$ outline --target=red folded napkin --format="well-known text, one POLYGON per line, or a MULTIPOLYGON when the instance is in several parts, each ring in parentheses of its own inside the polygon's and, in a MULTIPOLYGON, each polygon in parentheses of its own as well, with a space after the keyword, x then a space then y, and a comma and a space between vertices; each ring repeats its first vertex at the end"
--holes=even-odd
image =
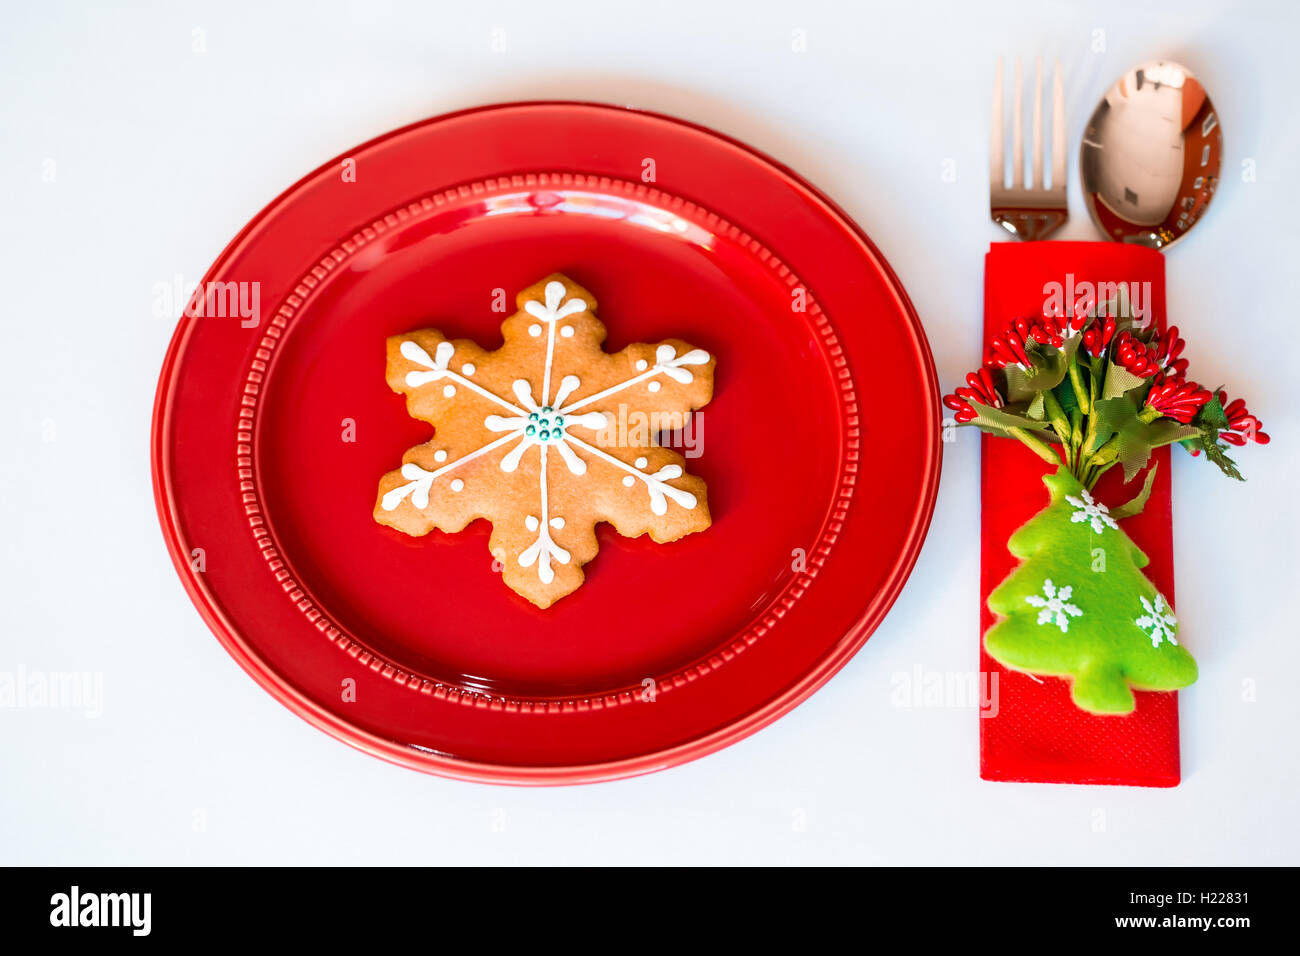
MULTIPOLYGON (((1005 669, 985 653, 982 636, 996 619, 987 606, 988 595, 1019 563, 1006 549, 1010 534, 1049 502, 1041 478, 1054 469, 1015 440, 984 435, 982 449, 982 538, 980 636, 980 670, 988 676, 991 704, 980 715, 981 777, 988 780, 1174 787, 1180 779, 1177 695, 1172 692, 1136 692, 1137 706, 1133 714, 1100 716, 1081 711, 1071 702, 1067 680, 1039 678, 1005 669)), ((1109 242, 1049 242, 993 243, 986 258, 985 342, 1015 318, 1040 314, 1059 283, 1063 298, 1084 283, 1138 283, 1132 288, 1161 330, 1165 323, 1164 257, 1156 250, 1109 242)), ((1151 560, 1145 572, 1169 601, 1174 602, 1169 447, 1156 449, 1151 460, 1159 466, 1153 490, 1142 514, 1124 520, 1124 530, 1151 560)), ((1118 467, 1103 475, 1093 494, 1111 507, 1134 497, 1145 474, 1126 487, 1118 467)))

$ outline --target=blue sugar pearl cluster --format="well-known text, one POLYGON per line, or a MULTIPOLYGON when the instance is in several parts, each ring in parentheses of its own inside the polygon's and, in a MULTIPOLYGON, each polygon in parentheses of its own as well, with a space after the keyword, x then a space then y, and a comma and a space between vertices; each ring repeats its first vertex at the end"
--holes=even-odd
POLYGON ((563 432, 564 420, 562 416, 554 414, 554 409, 550 406, 545 406, 538 412, 530 413, 528 417, 529 424, 525 428, 526 436, 534 437, 541 442, 549 442, 558 441, 562 436, 563 432))

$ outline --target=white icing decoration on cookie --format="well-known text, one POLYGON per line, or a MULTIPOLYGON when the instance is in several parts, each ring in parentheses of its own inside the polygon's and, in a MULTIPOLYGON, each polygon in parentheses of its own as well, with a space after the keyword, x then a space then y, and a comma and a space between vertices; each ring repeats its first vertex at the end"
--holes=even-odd
POLYGON ((549 523, 551 527, 557 530, 562 530, 565 525, 565 520, 563 517, 557 516, 551 519, 549 523))
POLYGON ((544 289, 545 305, 531 299, 524 304, 524 309, 532 316, 553 325, 558 320, 576 313, 586 311, 587 307, 586 301, 578 297, 564 301, 567 290, 563 283, 556 280, 549 281, 544 289))
POLYGON ((451 398, 456 394, 456 390, 454 386, 450 384, 444 387, 443 392, 444 397, 451 398))
POLYGON ((547 525, 555 526, 550 522, 547 482, 547 445, 542 445, 540 451, 540 494, 542 513, 540 521, 531 515, 525 524, 530 531, 537 531, 538 536, 534 542, 519 555, 518 562, 522 567, 530 567, 537 562, 539 577, 543 583, 550 584, 554 579, 554 571, 551 565, 552 558, 562 564, 568 564, 571 558, 570 553, 554 542, 550 535, 547 525))
POLYGON ((639 469, 644 469, 648 464, 648 459, 644 457, 638 457, 635 461, 635 467, 639 469))
POLYGON ((676 355, 675 348, 671 345, 665 344, 656 348, 656 369, 680 384, 686 384, 692 381, 694 377, 693 373, 682 366, 687 365, 699 365, 706 364, 710 357, 704 350, 694 349, 685 353, 681 356, 676 355))
POLYGON ((656 382, 650 382, 648 386, 648 390, 653 393, 654 392, 658 392, 662 387, 660 382, 654 381, 656 382))
POLYGON ((635 479, 630 475, 623 477, 622 482, 624 486, 631 487, 635 484, 635 479))
POLYGON ((539 411, 539 406, 533 398, 531 384, 525 380, 521 379, 514 382, 512 388, 514 393, 524 407, 531 412, 539 411))
POLYGON ((475 365, 472 363, 467 363, 462 366, 462 373, 467 376, 471 376, 475 373, 476 369, 475 365))
POLYGON ((486 417, 484 421, 485 427, 494 432, 513 432, 522 430, 529 420, 523 416, 516 416, 506 417, 493 414, 486 417))
POLYGON ((464 480, 457 478, 450 481, 450 487, 453 492, 460 492, 464 487, 464 480))
POLYGON ((400 470, 401 475, 408 480, 408 484, 396 487, 385 494, 381 500, 381 507, 387 511, 395 510, 406 497, 410 496, 414 506, 419 510, 427 507, 429 489, 436 478, 468 462, 493 450, 514 438, 516 434, 508 434, 479 448, 432 471, 428 471, 412 463, 404 464, 400 470))
POLYGON ((559 452, 570 472, 575 475, 582 475, 586 473, 587 469, 586 463, 580 458, 576 454, 568 444, 563 441, 558 441, 555 446, 559 452))
POLYGON ((395 488, 386 493, 381 500, 382 507, 388 511, 394 510, 407 496, 411 496, 412 504, 417 508, 422 509, 428 506, 428 495, 431 482, 430 473, 416 465, 409 463, 403 465, 400 471, 402 477, 407 478, 410 483, 395 488))
POLYGON ((574 415, 570 414, 565 416, 566 428, 576 425, 589 429, 599 431, 608 427, 609 422, 605 412, 591 412, 574 415))
POLYGON ((537 324, 531 324, 528 329, 530 336, 536 337, 540 335, 542 330, 541 326, 537 324))
POLYGON ((448 364, 454 353, 454 347, 451 342, 443 341, 437 347, 433 359, 422 347, 412 340, 402 341, 399 351, 401 355, 416 364, 424 367, 427 371, 410 371, 405 377, 406 384, 411 387, 421 387, 432 382, 445 378, 468 387, 484 397, 516 413, 525 414, 524 410, 448 368, 448 364))
POLYGON ((580 386, 580 379, 575 375, 566 375, 561 381, 560 386, 556 394, 554 402, 555 407, 562 406, 565 399, 580 386))
MULTIPOLYGON (((517 394, 524 403, 534 409, 526 416, 511 416, 487 415, 483 425, 490 431, 511 433, 511 437, 522 434, 521 442, 501 461, 502 470, 513 472, 526 450, 533 445, 549 445, 555 447, 572 473, 576 475, 586 474, 587 466, 562 440, 567 434, 567 429, 575 425, 595 430, 604 429, 608 423, 603 413, 585 413, 561 417, 549 406, 538 407, 532 398, 531 389, 527 382, 520 380, 515 383, 517 394)), ((576 376, 565 376, 564 385, 571 391, 578 383, 576 376)))
POLYGON ((446 460, 449 454, 444 450, 440 449, 435 452, 434 456, 435 462, 442 462, 446 460))
POLYGON ((641 480, 645 484, 650 496, 652 512, 656 515, 664 515, 667 511, 667 498, 686 508, 693 509, 699 503, 692 493, 667 484, 667 480, 682 477, 683 469, 677 464, 666 465, 653 474, 649 474, 571 435, 566 435, 566 440, 617 467, 629 472, 628 477, 641 480))
POLYGON ((513 472, 517 469, 523 454, 531 444, 526 438, 523 438, 510 452, 503 456, 500 467, 504 471, 509 473, 513 472))
POLYGON ((435 351, 435 357, 431 358, 425 349, 412 340, 402 341, 399 351, 407 359, 430 370, 425 372, 409 372, 405 378, 407 386, 418 387, 441 378, 445 374, 449 360, 454 352, 454 346, 448 341, 440 342, 435 351))
MULTIPOLYGON (((561 414, 567 414, 661 374, 665 375, 677 382, 683 384, 689 383, 694 377, 693 373, 682 366, 706 364, 710 359, 709 354, 702 349, 693 349, 677 357, 673 345, 664 344, 656 348, 656 364, 645 369, 638 374, 622 382, 579 400, 559 409, 561 414)), ((658 391, 659 382, 653 382, 648 386, 651 391, 658 391)), ((638 369, 644 364, 643 360, 638 363, 638 369)))
POLYGON ((574 327, 570 325, 561 327, 561 335, 566 338, 572 337, 575 333, 574 327))
POLYGON ((427 483, 423 480, 431 474, 413 463, 404 464, 401 470, 403 477, 417 480, 411 496, 413 505, 418 508, 425 508, 428 504, 429 489, 431 485, 431 478, 427 483))
POLYGON ((638 372, 643 371, 648 367, 648 362, 642 358, 635 363, 635 367, 638 372))

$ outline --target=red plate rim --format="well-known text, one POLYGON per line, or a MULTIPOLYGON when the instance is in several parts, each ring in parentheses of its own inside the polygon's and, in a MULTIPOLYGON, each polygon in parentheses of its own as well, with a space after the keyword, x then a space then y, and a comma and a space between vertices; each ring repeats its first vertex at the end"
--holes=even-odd
MULTIPOLYGON (((151 471, 156 509, 170 556, 186 590, 205 622, 235 661, 269 693, 304 720, 357 749, 397 765, 447 777, 500 784, 557 785, 614 780, 665 769, 713 753, 752 734, 794 709, 834 676, 863 645, 893 605, 917 559, 933 515, 941 462, 941 438, 936 427, 924 450, 924 480, 919 503, 904 546, 897 555, 886 583, 864 608, 858 620, 813 668, 773 700, 720 728, 676 746, 649 753, 597 763, 533 766, 482 762, 416 749, 352 724, 309 698, 262 659, 196 578, 181 542, 178 524, 179 503, 174 496, 164 449, 176 367, 193 325, 181 318, 167 349, 156 390, 151 429, 151 471)), ((472 114, 530 107, 571 107, 629 113, 695 130, 748 154, 819 203, 854 235, 890 287, 919 349, 924 387, 938 408, 938 380, 925 332, 910 300, 891 266, 862 228, 833 200, 783 163, 741 141, 703 125, 653 111, 590 101, 556 100, 526 100, 488 104, 442 114, 396 128, 341 153, 300 178, 269 202, 229 242, 201 279, 204 285, 220 274, 247 237, 311 180, 348 157, 413 130, 472 114)))

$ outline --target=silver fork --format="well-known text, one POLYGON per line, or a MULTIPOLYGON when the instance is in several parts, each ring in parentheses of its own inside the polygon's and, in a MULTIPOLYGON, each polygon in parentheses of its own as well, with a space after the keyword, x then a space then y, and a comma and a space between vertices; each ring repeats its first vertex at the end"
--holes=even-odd
POLYGON ((1053 87, 1051 187, 1046 187, 1043 177, 1044 162, 1042 124, 1043 100, 1043 78, 1042 57, 1036 58, 1033 119, 1032 173, 1029 185, 1025 185, 1023 170, 1024 145, 1022 125, 1022 84, 1021 61, 1016 58, 1015 69, 1012 128, 1012 180, 1009 187, 1005 180, 1003 113, 1003 81, 1002 60, 1000 56, 997 61, 993 93, 990 147, 990 190, 991 218, 1020 240, 1044 239, 1063 225, 1068 217, 1063 84, 1060 63, 1056 61, 1053 87))

